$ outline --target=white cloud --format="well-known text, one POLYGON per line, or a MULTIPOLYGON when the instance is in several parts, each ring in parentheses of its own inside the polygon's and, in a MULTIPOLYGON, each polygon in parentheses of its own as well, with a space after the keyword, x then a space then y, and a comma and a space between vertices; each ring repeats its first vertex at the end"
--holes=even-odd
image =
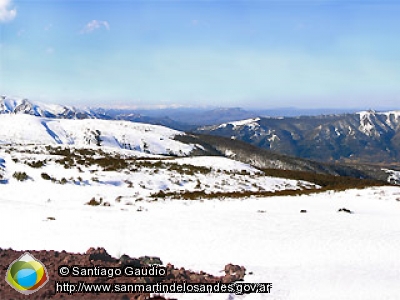
POLYGON ((17 14, 17 10, 11 6, 11 0, 0 0, 0 23, 3 22, 7 22, 11 21, 15 18, 17 14))
MULTIPOLYGON (((93 20, 86 24, 85 26, 81 31, 81 33, 90 33, 103 27, 108 30, 110 30, 110 27, 108 22, 106 21, 93 20)), ((0 0, 1 1, 3 0, 0 0)))

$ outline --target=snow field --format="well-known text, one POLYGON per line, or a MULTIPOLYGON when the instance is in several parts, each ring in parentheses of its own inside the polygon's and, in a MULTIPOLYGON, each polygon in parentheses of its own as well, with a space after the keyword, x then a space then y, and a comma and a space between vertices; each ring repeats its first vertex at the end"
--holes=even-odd
MULTIPOLYGON (((179 299, 345 299, 353 300, 398 299, 400 292, 398 281, 400 275, 400 187, 380 187, 296 196, 225 199, 179 200, 155 199, 151 195, 158 191, 176 192, 201 190, 215 192, 297 189, 312 187, 309 183, 263 176, 259 170, 227 158, 213 157, 185 157, 175 158, 159 156, 173 150, 184 155, 194 147, 170 139, 177 132, 148 125, 128 125, 124 122, 115 122, 115 128, 109 127, 109 123, 92 120, 79 121, 34 119, 29 116, 20 116, 20 123, 2 129, 0 139, 3 143, 0 148, 0 225, 0 247, 18 250, 64 250, 74 252, 84 252, 91 247, 105 247, 110 254, 116 257, 126 254, 135 257, 146 255, 159 256, 164 262, 218 275, 226 263, 243 265, 247 268, 246 282, 273 282, 272 294, 229 295, 225 294, 204 295, 200 294, 174 295, 179 299), (132 169, 106 171, 99 165, 76 165, 67 169, 56 161, 60 156, 48 154, 44 144, 57 145, 61 141, 63 147, 74 150, 83 146, 92 149, 97 149, 96 130, 101 131, 100 138, 104 144, 101 150, 110 155, 118 155, 127 160, 133 157, 145 159, 132 169), (122 130, 127 125, 125 137, 136 150, 122 150, 122 130), (94 206, 84 205, 94 197, 97 201, 108 202, 110 206, 94 206), (16 172, 25 172, 30 177, 23 182, 12 177, 16 172), (43 179, 42 172, 57 180, 66 178, 67 182, 63 184, 43 179), (46 159, 45 165, 35 168, 27 164, 46 159), (24 145, 3 145, 14 140, 24 141, 24 145), (350 209, 354 214, 338 212, 340 208, 350 209), (196 171, 185 172, 185 167, 196 171), (120 135, 113 134, 115 129, 120 135)), ((0 116, 0 126, 4 125, 8 116, 0 116)))
POLYGON ((46 181, 39 186, 34 182, 11 182, 2 186, 0 221, 1 228, 7 228, 0 236, 0 247, 19 250, 50 249, 83 252, 90 247, 105 247, 110 254, 117 257, 123 254, 133 256, 152 255, 161 257, 164 263, 170 262, 177 266, 219 274, 226 263, 244 265, 247 269, 246 282, 273 282, 272 294, 254 294, 240 296, 223 294, 206 295, 196 294, 178 295, 180 299, 388 299, 396 299, 399 293, 398 280, 400 273, 400 215, 400 187, 385 187, 353 190, 337 193, 330 192, 306 196, 279 197, 194 201, 177 200, 137 201, 131 205, 104 207, 87 206, 82 203, 95 195, 111 199, 121 194, 121 186, 91 186, 57 185, 46 181), (344 206, 355 214, 340 213, 336 211, 344 206), (308 213, 299 213, 304 208, 308 213), (53 216, 54 222, 47 219, 53 216))

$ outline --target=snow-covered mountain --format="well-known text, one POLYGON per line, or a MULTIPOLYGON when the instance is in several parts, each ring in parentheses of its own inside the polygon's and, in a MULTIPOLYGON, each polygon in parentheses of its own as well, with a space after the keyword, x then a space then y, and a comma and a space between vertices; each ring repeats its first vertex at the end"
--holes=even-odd
POLYGON ((0 143, 5 144, 16 144, 57 145, 71 145, 83 147, 107 147, 132 150, 153 154, 187 155, 197 147, 187 144, 174 140, 174 137, 184 133, 161 126, 129 122, 125 121, 90 119, 77 120, 44 118, 21 114, 12 114, 10 115, 0 115, 0 143))
POLYGON ((43 117, 52 118, 75 119, 96 118, 101 117, 95 113, 88 110, 78 109, 74 107, 61 105, 52 104, 48 104, 36 102, 26 99, 20 99, 12 98, 5 96, 0 96, 0 114, 25 114, 43 117))
POLYGON ((369 111, 364 111, 354 114, 309 116, 305 117, 256 118, 235 122, 229 122, 218 125, 201 127, 196 131, 199 133, 223 136, 244 141, 254 145, 288 155, 292 155, 304 158, 325 161, 382 162, 389 163, 399 161, 400 157, 400 111, 381 112, 369 111))
POLYGON ((125 120, 135 122, 167 126, 174 129, 185 131, 191 131, 202 125, 213 124, 226 121, 239 120, 243 118, 256 116, 257 115, 238 108, 222 108, 209 110, 192 108, 170 109, 140 109, 118 108, 109 108, 95 107, 82 109, 70 106, 42 103, 22 98, 9 97, 10 96, 0 96, 0 114, 26 114, 50 118, 77 119, 96 118, 110 120, 125 120))

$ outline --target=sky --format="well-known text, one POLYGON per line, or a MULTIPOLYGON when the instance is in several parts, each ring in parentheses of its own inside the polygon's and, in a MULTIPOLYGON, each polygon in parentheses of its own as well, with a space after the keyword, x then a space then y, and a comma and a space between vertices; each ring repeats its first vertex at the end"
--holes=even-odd
POLYGON ((162 105, 243 107, 267 109, 281 107, 320 108, 400 108, 400 17, 400 1, 376 0, 263 0, 230 1, 218 0, 160 0, 156 1, 100 0, 0 0, 0 93, 44 102, 77 105, 130 105, 141 106, 162 105))

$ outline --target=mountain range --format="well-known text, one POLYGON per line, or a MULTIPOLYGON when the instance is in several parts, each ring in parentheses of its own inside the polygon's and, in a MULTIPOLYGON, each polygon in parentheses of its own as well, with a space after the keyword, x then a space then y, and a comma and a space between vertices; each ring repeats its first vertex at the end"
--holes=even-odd
MULTIPOLYGON (((159 125, 182 131, 190 132, 199 139, 199 135, 210 135, 224 137, 233 140, 241 141, 277 154, 327 163, 378 164, 387 167, 397 167, 400 159, 400 111, 378 112, 372 110, 355 113, 292 117, 258 117, 255 113, 237 108, 223 109, 216 109, 207 112, 200 110, 186 109, 184 114, 172 109, 162 111, 93 108, 83 109, 68 106, 43 104, 30 101, 26 99, 13 99, 2 95, 0 99, 0 114, 27 114, 46 118, 67 119, 89 119, 120 120, 159 125), (210 123, 215 122, 211 125, 200 125, 210 123), (249 118, 240 120, 243 116, 249 118)), ((219 149, 221 144, 228 144, 225 140, 212 140, 209 151, 229 156, 224 149, 219 149)))
POLYGON ((400 159, 400 111, 378 112, 369 110, 351 114, 329 115, 294 117, 269 118, 263 117, 202 127, 197 129, 197 133, 222 136, 243 141, 262 148, 271 150, 278 153, 327 162, 377 163, 390 164, 396 164, 400 159))
POLYGON ((37 102, 22 98, 13 98, 5 96, 0 96, 0 114, 27 114, 37 116, 50 118, 73 119, 88 119, 123 120, 134 122, 166 126, 178 130, 190 131, 196 129, 200 126, 244 119, 257 116, 256 112, 251 112, 238 108, 197 109, 189 108, 144 109, 110 108, 92 107, 94 108, 79 108, 71 106, 48 104, 37 102))
POLYGON ((47 104, 34 102, 27 99, 17 99, 11 98, 4 96, 0 96, 0 114, 25 114, 49 118, 76 119, 97 118, 101 118, 101 115, 95 113, 89 110, 78 109, 74 107, 70 106, 59 105, 53 104, 47 104))

